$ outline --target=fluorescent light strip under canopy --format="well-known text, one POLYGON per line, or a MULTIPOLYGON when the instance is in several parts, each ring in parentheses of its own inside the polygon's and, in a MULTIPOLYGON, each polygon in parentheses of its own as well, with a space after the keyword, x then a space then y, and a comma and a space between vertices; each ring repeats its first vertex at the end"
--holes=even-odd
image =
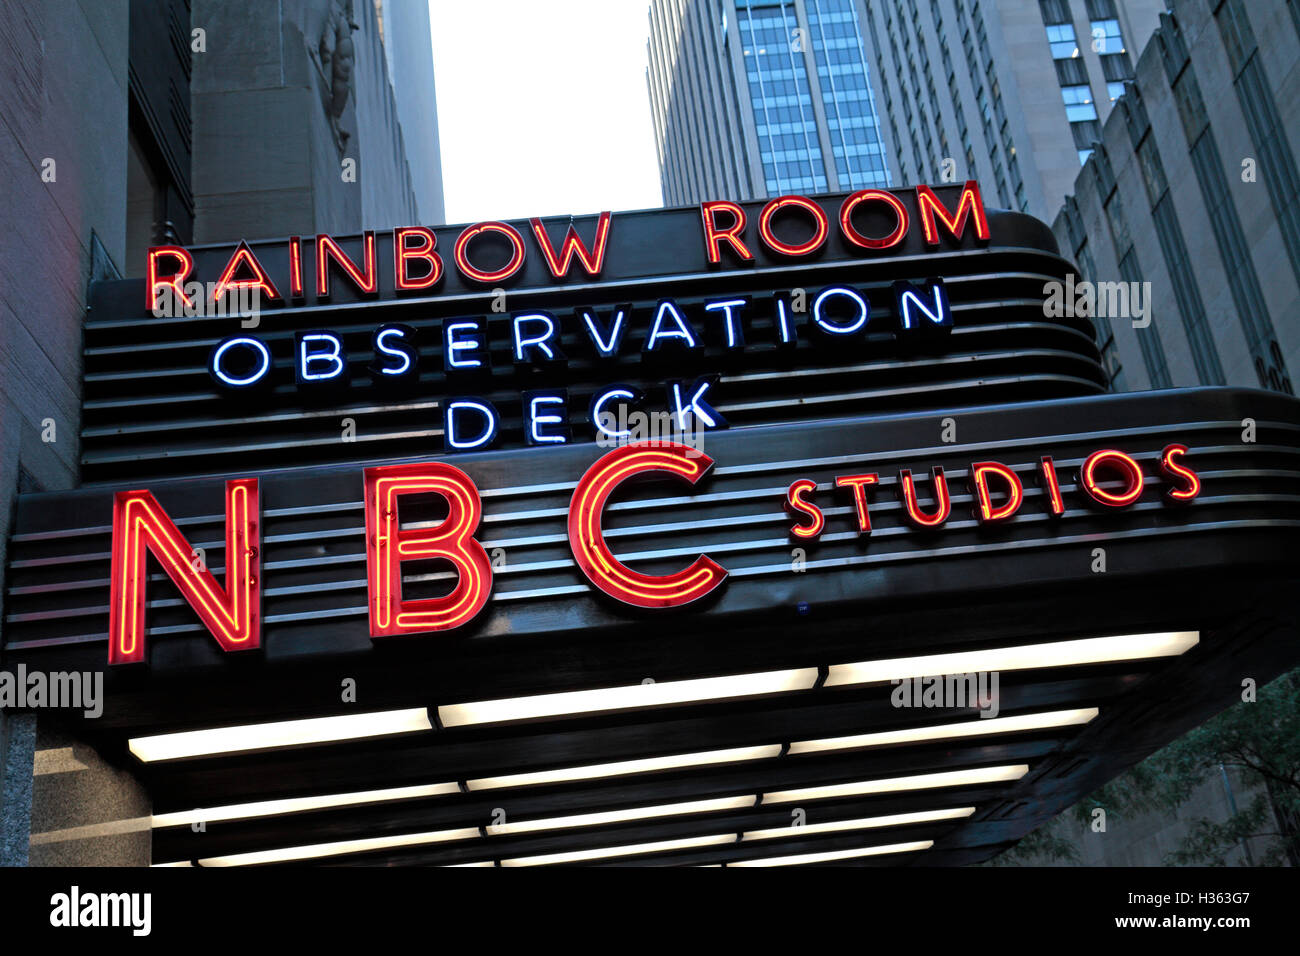
POLYGON ((639 759, 473 779, 466 781, 470 791, 576 781, 647 772, 753 760, 774 758, 780 755, 781 745, 773 744, 639 759))
MULTIPOLYGON (((1099 712, 1096 707, 1019 715, 1003 718, 973 718, 966 721, 923 727, 912 727, 882 732, 792 743, 789 753, 794 754, 840 749, 869 747, 908 742, 934 741, 986 734, 1020 732, 1086 723, 1095 718, 1099 712)), ((468 780, 467 784, 470 791, 535 785, 750 760, 775 758, 781 753, 781 745, 772 744, 752 747, 658 757, 468 780)))
MULTIPOLYGON (((439 719, 447 727, 645 707, 666 704, 726 699, 810 689, 816 684, 816 668, 797 669, 624 686, 439 706, 439 719)), ((1199 641, 1198 632, 1171 632, 1064 641, 984 650, 831 665, 826 686, 887 681, 911 677, 1035 668, 1180 655, 1199 641)))
POLYGON ((854 748, 863 748, 895 744, 957 739, 964 737, 1029 731, 1084 724, 1095 718, 1100 711, 1096 708, 1081 708, 993 718, 974 717, 963 721, 864 734, 797 742, 792 743, 788 752, 795 754, 854 748))
POLYGON ((777 828, 747 831, 742 834, 743 841, 800 837, 810 834, 847 831, 909 825, 950 820, 963 819, 973 814, 976 808, 972 806, 886 815, 873 817, 784 826, 777 828))
POLYGON ((414 834, 397 835, 282 848, 201 859, 199 863, 203 866, 239 866, 305 860, 344 854, 359 853, 399 847, 424 845, 478 838, 482 835, 477 827, 414 834))
POLYGON ((426 708, 408 709, 227 727, 132 738, 128 748, 143 762, 279 748, 307 744, 432 730, 426 708))
POLYGON ((679 703, 718 700, 810 689, 815 685, 819 673, 815 667, 788 670, 650 683, 440 706, 437 711, 443 727, 452 727, 542 717, 548 717, 679 703))
POLYGON ((843 664, 830 666, 825 686, 877 683, 916 677, 1042 668, 1175 656, 1180 655, 1198 643, 1200 633, 1192 631, 1129 635, 1061 641, 1056 642, 843 664))
POLYGON ((708 846, 735 843, 737 836, 733 833, 723 834, 586 850, 501 860, 502 867, 564 864, 610 858, 708 846))
MULTIPOLYGON (((828 684, 873 682, 897 677, 1074 664, 1181 654, 1199 641, 1195 631, 1085 640, 833 666, 828 684)), ((132 739, 131 749, 141 760, 150 761, 432 729, 423 708, 188 732, 132 739)), ((476 715, 505 720, 499 713, 538 715, 552 708, 613 709, 608 695, 650 687, 661 691, 653 700, 640 699, 642 705, 694 699, 703 688, 731 697, 806 688, 815 683, 816 670, 804 669, 534 697, 455 706, 489 709, 476 715)), ((1096 707, 988 719, 976 718, 954 723, 792 743, 791 754, 1022 731, 1086 723, 1098 715, 1096 707)), ((608 763, 469 780, 470 790, 532 785, 777 757, 779 744, 608 763)), ((274 815, 338 806, 455 793, 456 784, 442 784, 270 801, 158 815, 151 822, 156 827, 274 815)), ((771 793, 764 796, 765 803, 1019 779, 1028 766, 958 771, 771 793)), ((730 808, 731 797, 723 799, 627 811, 612 811, 501 825, 495 832, 519 832, 730 808)), ((307 853, 307 857, 357 851, 328 844, 266 853, 307 853)), ((383 846, 418 844, 431 836, 384 838, 383 846)), ((257 853, 228 858, 248 860, 257 853)), ((367 842, 347 841, 345 847, 367 842)), ((475 722, 467 712, 465 723, 475 722)))
POLYGON ((214 822, 278 815, 314 810, 450 794, 459 792, 459 786, 455 782, 296 798, 289 798, 209 808, 204 808, 153 815, 151 822, 152 827, 188 826, 195 823, 214 822))
MULTIPOLYGON (((831 665, 826 686, 884 682, 911 677, 1062 666, 1180 655, 1199 642, 1199 632, 1167 632, 1065 641, 983 650, 831 665)), ((810 689, 817 681, 815 667, 638 685, 439 706, 439 716, 445 727, 697 701, 733 698, 810 689)), ((247 751, 431 730, 426 709, 411 709, 200 730, 130 739, 129 748, 143 762, 247 751)), ((485 788, 504 778, 484 778, 470 784, 485 788)), ((930 739, 921 728, 902 739, 930 739)), ((951 737, 974 733, 975 729, 954 729, 951 737)), ((805 750, 834 748, 811 746, 817 742, 801 742, 805 750)), ((989 727, 980 732, 999 732, 989 727)))
POLYGON ((784 803, 802 800, 814 800, 882 793, 1017 781, 1029 771, 1028 764, 1019 764, 948 771, 862 781, 816 787, 800 788, 763 794, 762 804, 784 803))
POLYGON ((607 811, 603 811, 559 817, 487 825, 486 830, 491 837, 538 831, 600 825, 672 816, 752 808, 758 799, 755 794, 728 797, 607 811))
MULTIPOLYGON (((286 814, 321 809, 451 794, 460 791, 456 783, 447 783, 265 801, 153 815, 151 825, 157 828, 286 814)), ((470 780, 467 785, 471 791, 571 781, 778 757, 782 748, 776 744, 658 757, 470 780)), ((790 754, 856 747, 868 747, 908 741, 945 739, 983 733, 1013 732, 1087 722, 1097 715, 1096 707, 984 720, 976 718, 960 723, 794 743, 790 754)), ((526 821, 488 828, 489 832, 515 832, 579 825, 584 816, 590 826, 606 814, 594 813, 548 820, 526 821)), ((711 801, 678 804, 679 811, 610 811, 623 817, 609 816, 608 821, 638 818, 630 814, 666 815, 670 812, 693 812, 686 808, 711 801)), ((752 803, 753 797, 746 796, 732 799, 752 803)))
MULTIPOLYGON (((233 866, 295 861, 330 856, 478 838, 481 834, 477 827, 355 840, 251 852, 199 860, 204 866, 233 866)), ((1019 779, 1029 768, 1023 765, 912 776, 766 794, 763 803, 779 803, 797 799, 814 800, 826 797, 855 795, 1019 779)), ((753 795, 669 804, 488 826, 489 836, 586 826, 678 815, 749 808, 756 804, 753 795)), ((600 848, 502 860, 501 866, 520 866, 575 862, 736 841, 735 832, 719 837, 703 837, 608 848, 600 848)), ((813 824, 792 833, 791 829, 749 831, 745 838, 762 839, 808 833, 902 825, 961 818, 975 811, 970 807, 813 824)))
MULTIPOLYGON (((1096 707, 989 719, 973 718, 964 722, 794 743, 790 754, 928 740, 946 739, 977 734, 1013 732, 1085 723, 1098 715, 1096 707)), ((457 783, 449 783, 266 801, 153 815, 152 827, 184 826, 199 822, 214 822, 457 793, 457 783)), ((759 759, 771 759, 781 754, 779 744, 676 755, 470 780, 468 789, 479 790, 552 783, 759 759)), ((754 797, 746 796, 577 815, 488 826, 488 833, 502 834, 614 822, 681 813, 706 812, 753 805, 754 797)), ((778 836, 783 830, 753 831, 778 836)))
POLYGON ((933 846, 933 840, 851 849, 738 861, 726 863, 727 867, 764 867, 820 863, 855 858, 899 853, 923 851, 933 846))

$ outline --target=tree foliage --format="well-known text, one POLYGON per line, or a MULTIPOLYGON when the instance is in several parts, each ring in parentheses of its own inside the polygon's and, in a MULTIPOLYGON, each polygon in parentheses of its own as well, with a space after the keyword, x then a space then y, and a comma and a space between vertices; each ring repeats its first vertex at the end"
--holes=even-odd
POLYGON ((1298 668, 1258 690, 1257 700, 1239 702, 1094 792, 1049 824, 1040 827, 993 861, 995 865, 1078 861, 1077 841, 1061 834, 1086 833, 1096 807, 1104 809, 1108 820, 1132 819, 1144 813, 1178 814, 1201 784, 1228 769, 1243 783, 1236 812, 1221 822, 1198 814, 1190 820, 1190 830, 1164 861, 1168 865, 1225 865, 1230 855, 1249 838, 1267 838, 1262 849, 1254 851, 1256 865, 1300 865, 1300 672, 1298 668))

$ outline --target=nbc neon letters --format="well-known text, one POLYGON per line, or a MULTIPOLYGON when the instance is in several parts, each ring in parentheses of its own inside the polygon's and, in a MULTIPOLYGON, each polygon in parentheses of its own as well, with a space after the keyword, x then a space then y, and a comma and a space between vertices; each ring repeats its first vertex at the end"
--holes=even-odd
MULTIPOLYGON (((484 548, 475 536, 483 513, 479 491, 465 472, 443 461, 368 467, 363 476, 369 631, 374 639, 451 630, 471 621, 490 600, 494 569, 484 548), (403 563, 436 558, 452 563, 458 580, 447 595, 409 600, 402 595, 403 563), (447 503, 447 516, 433 527, 401 527, 398 518, 402 496, 436 494, 447 503)), ((221 584, 148 490, 118 491, 114 503, 110 591, 109 661, 115 665, 146 661, 147 554, 151 552, 223 651, 250 650, 261 647, 261 522, 258 478, 244 478, 226 482, 225 584, 221 584)), ((567 529, 576 564, 593 587, 619 602, 642 608, 671 608, 695 602, 721 586, 728 572, 703 554, 681 571, 657 576, 635 571, 618 560, 604 540, 601 523, 607 500, 625 481, 645 475, 668 475, 693 486, 714 464, 706 454, 682 444, 668 442, 621 445, 589 467, 573 494, 567 529)))
MULTIPOLYGON (((493 565, 477 535, 482 515, 481 496, 470 475, 447 462, 436 461, 374 466, 363 473, 369 634, 377 639, 447 631, 468 624, 489 604, 493 581, 493 565), (403 596, 403 564, 433 558, 452 564, 456 584, 443 596, 416 599, 403 596), (443 520, 401 527, 399 517, 403 496, 432 494, 447 503, 443 520)), ((261 646, 261 522, 258 478, 226 481, 225 581, 221 584, 148 490, 119 491, 114 500, 109 635, 110 664, 146 661, 147 554, 151 552, 222 651, 252 650, 261 646)), ((698 485, 714 466, 713 458, 684 444, 666 441, 622 444, 596 460, 578 481, 568 509, 567 534, 575 565, 594 590, 623 605, 654 611, 693 604, 718 590, 727 581, 728 569, 705 553, 671 574, 647 574, 622 563, 605 540, 601 524, 609 499, 625 482, 645 476, 668 477, 686 488, 698 485)), ((1035 481, 1040 490, 1032 507, 1057 519, 1066 513, 1065 480, 1074 501, 1102 510, 1128 508, 1141 498, 1149 481, 1163 485, 1166 504, 1186 504, 1201 494, 1201 479, 1186 461, 1187 447, 1173 442, 1145 472, 1137 458, 1116 448, 1103 448, 1088 455, 1066 481, 1050 455, 1016 469, 995 461, 976 461, 968 468, 964 483, 975 516, 981 525, 1001 525, 1026 510, 1026 485, 1035 481)), ((906 522, 919 532, 932 533, 951 519, 962 487, 938 466, 921 476, 905 468, 883 479, 876 471, 836 476, 833 492, 851 498, 857 532, 870 535, 872 496, 892 483, 906 522)), ((814 543, 828 526, 815 480, 799 477, 783 496, 793 539, 814 543)))

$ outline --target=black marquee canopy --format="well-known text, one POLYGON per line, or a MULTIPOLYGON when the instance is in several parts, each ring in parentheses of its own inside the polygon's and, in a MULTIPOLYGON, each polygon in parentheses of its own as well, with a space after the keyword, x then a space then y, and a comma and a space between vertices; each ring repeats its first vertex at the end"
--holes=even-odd
MULTIPOLYGON (((433 291, 395 292, 392 242, 375 242, 379 290, 366 295, 335 272, 331 298, 289 295, 257 317, 148 314, 144 280, 96 283, 86 325, 81 489, 21 496, 8 552, 2 664, 50 672, 107 668, 116 494, 147 489, 217 580, 227 580, 227 480, 258 479, 260 647, 227 653, 150 551, 143 662, 108 667, 106 711, 74 731, 143 781, 152 799, 155 864, 510 865, 514 863, 956 865, 987 860, 1124 769, 1295 664, 1300 403, 1272 392, 1219 388, 1108 395, 1089 320, 1045 311, 1045 286, 1071 273, 1045 225, 1019 214, 989 209, 987 240, 970 223, 927 242, 917 192, 892 190, 914 226, 890 249, 866 249, 835 230, 809 255, 781 255, 759 235, 763 204, 742 205, 751 260, 708 261, 698 208, 614 214, 603 268, 554 279, 536 245, 508 280, 476 284, 452 266, 460 227, 433 229, 447 272, 433 291), (372 638, 365 469, 434 461, 463 470, 482 500, 476 536, 491 564, 491 598, 454 629, 372 638), (724 583, 684 607, 636 608, 591 584, 573 544, 575 490, 612 451, 594 426, 593 401, 615 385, 629 410, 674 410, 672 385, 705 391, 716 425, 695 438, 712 465, 692 482, 659 474, 619 487, 595 519, 613 555, 643 575, 673 575, 704 554, 727 571, 724 583), (900 706, 898 679, 994 674, 997 705, 900 706), (268 349, 266 381, 241 393, 211 373, 218 342, 254 337, 268 349), (459 399, 496 410, 495 438, 476 451, 452 449, 445 413, 459 399), (939 286, 951 327, 911 337, 899 296, 939 286), (302 382, 304 337, 325 332, 340 342, 341 381, 302 382), (544 313, 556 322, 549 361, 520 359, 518 317, 544 313), (377 336, 390 327, 411 343, 409 375, 389 388, 377 336), (856 291, 870 320, 851 336, 852 314, 809 311, 829 288, 856 291), (693 337, 646 350, 668 300, 693 337), (450 369, 448 326, 471 323, 462 352, 485 360, 477 369, 450 369), (555 396, 562 420, 537 427, 534 396, 555 396), (979 464, 993 462, 1020 491, 975 480, 979 464), (622 348, 593 349, 621 308, 622 348), (743 341, 729 340, 722 302, 735 302, 743 341), (950 508, 931 527, 918 520, 938 509, 941 472, 950 508), (861 500, 846 478, 875 475, 861 500), (219 745, 189 732, 229 730, 219 745)), ((401 570, 400 596, 445 596, 463 573, 447 561, 409 561, 401 570)), ((309 238, 246 246, 281 287, 309 238)), ((191 248, 196 278, 217 279, 235 247, 191 248)), ((450 505, 413 498, 402 527, 438 527, 450 505)), ((555 244, 569 227, 589 245, 602 226, 595 216, 540 224, 555 244)), ((809 226, 778 208, 771 229, 803 240, 809 226)), ((367 261, 366 236, 337 241, 354 264, 367 261)), ((848 224, 872 236, 890 228, 865 210, 848 224)), ((933 188, 949 212, 966 196, 960 185, 933 188)), ((814 198, 834 225, 847 197, 814 198)), ((480 259, 511 254, 481 236, 480 259)))

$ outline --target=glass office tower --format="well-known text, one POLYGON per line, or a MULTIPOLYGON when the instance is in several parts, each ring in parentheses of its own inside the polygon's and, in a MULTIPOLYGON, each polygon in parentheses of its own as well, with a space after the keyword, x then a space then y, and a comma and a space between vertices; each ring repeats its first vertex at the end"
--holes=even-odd
POLYGON ((841 191, 892 184, 887 150, 882 140, 862 36, 860 0, 653 0, 650 15, 648 84, 654 118, 665 202, 674 206, 722 196, 742 199, 798 192, 841 191))

